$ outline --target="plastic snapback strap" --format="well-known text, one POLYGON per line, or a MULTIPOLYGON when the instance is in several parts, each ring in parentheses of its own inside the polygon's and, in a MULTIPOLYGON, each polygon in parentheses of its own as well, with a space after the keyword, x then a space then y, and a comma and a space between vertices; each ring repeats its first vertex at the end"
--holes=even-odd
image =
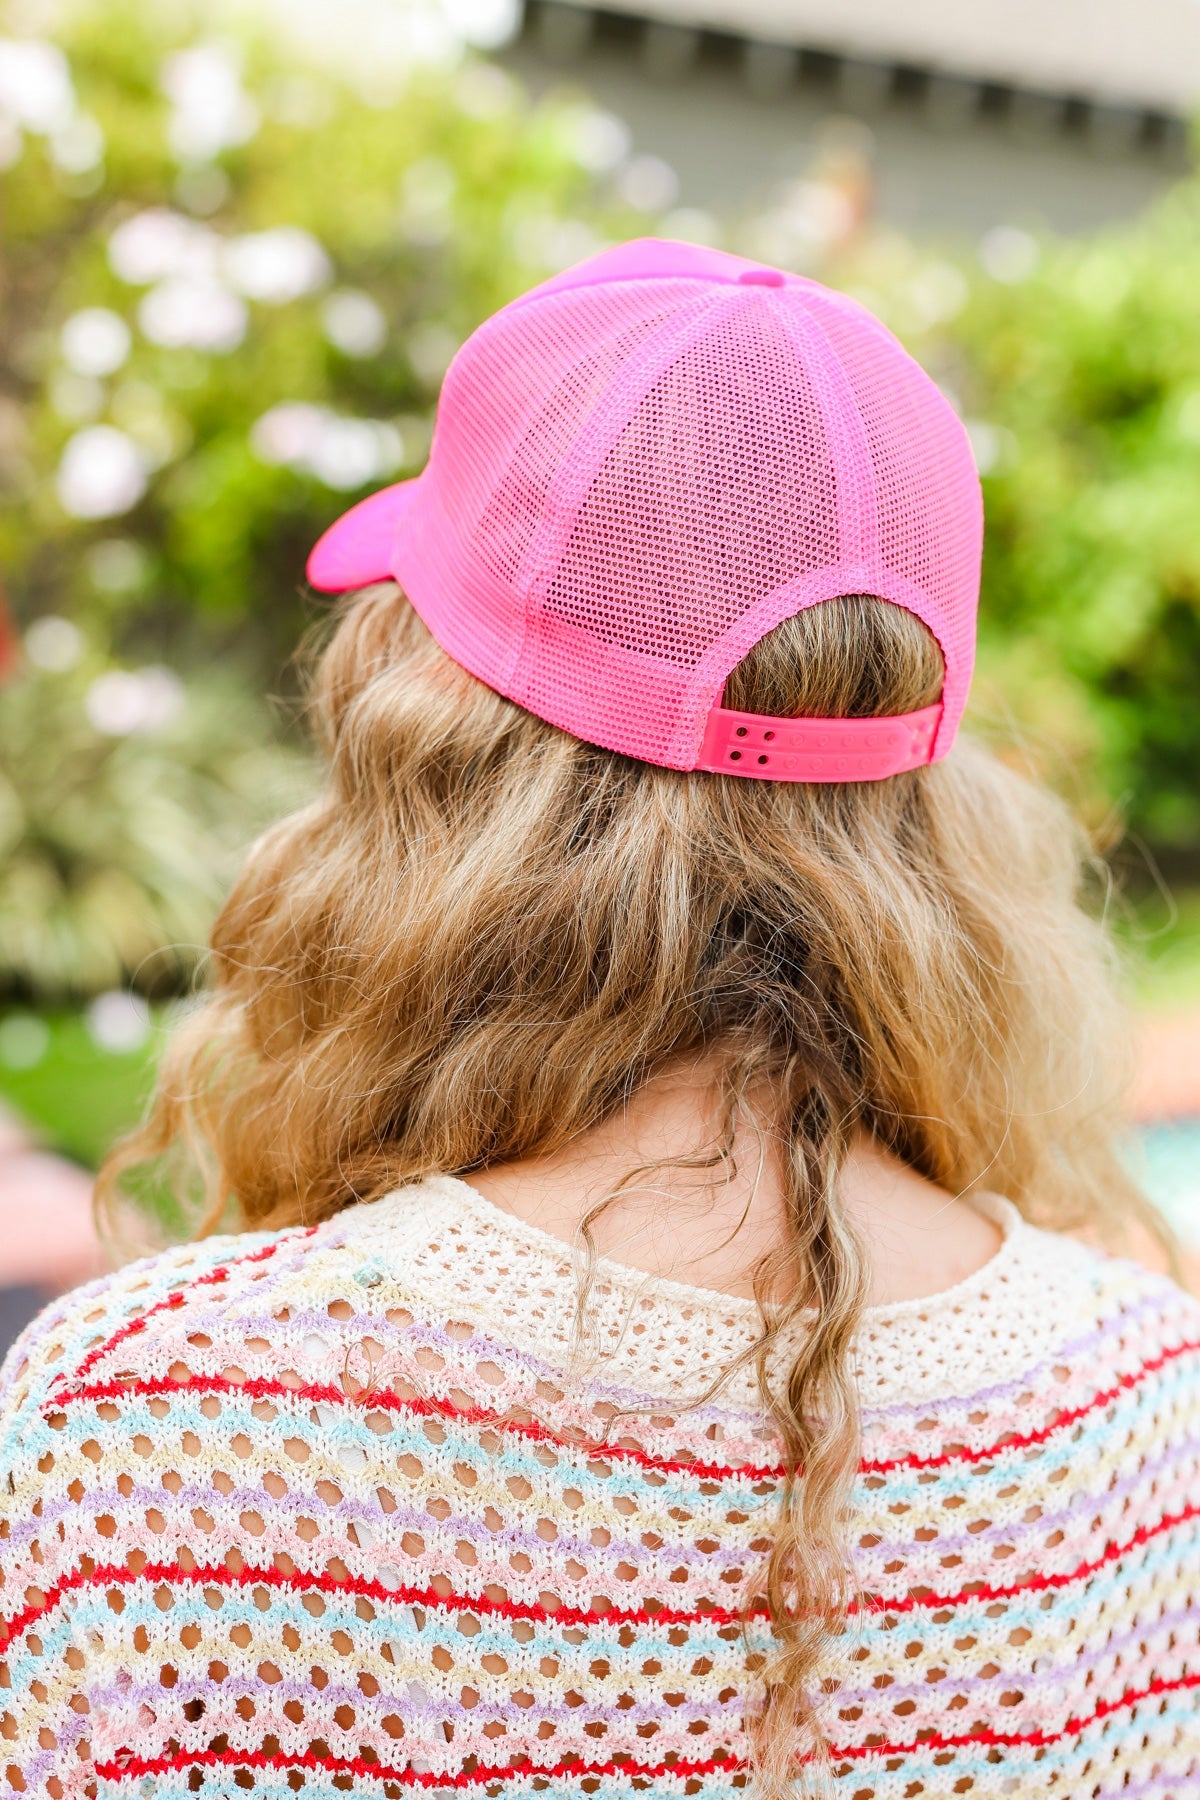
POLYGON ((917 712, 884 718, 817 719, 813 718, 776 718, 713 707, 708 719, 695 769, 769 780, 816 782, 850 782, 882 779, 930 763, 942 709, 941 701, 917 712))

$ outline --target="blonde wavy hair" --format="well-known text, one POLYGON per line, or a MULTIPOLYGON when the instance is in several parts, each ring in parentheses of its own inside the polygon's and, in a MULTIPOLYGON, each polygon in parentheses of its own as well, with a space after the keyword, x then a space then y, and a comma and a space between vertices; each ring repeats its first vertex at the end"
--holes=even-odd
MULTIPOLYGON (((642 1085, 683 1058, 715 1057, 723 1086, 722 1161, 747 1092, 765 1093, 785 1175, 791 1234, 760 1269, 759 1382, 790 1468, 765 1579, 776 1644, 754 1730, 764 1791, 783 1794, 803 1759, 819 1768, 820 1659, 845 1624, 852 1584, 842 1532, 860 1447, 850 1348, 869 1291, 866 1258, 837 1203, 838 1167, 861 1129, 954 1195, 986 1184, 1038 1223, 1113 1238, 1132 1219, 1163 1233, 1114 1151, 1127 1040, 1106 932, 1079 904, 1090 851, 1063 804, 967 740, 940 764, 874 783, 810 786, 659 769, 573 740, 481 685, 444 655, 396 587, 383 583, 348 598, 314 680, 313 711, 330 770, 322 796, 257 842, 213 932, 211 993, 170 1043, 149 1117, 102 1170, 101 1209, 110 1223, 123 1178, 137 1165, 175 1152, 194 1232, 310 1223, 422 1177, 551 1153, 613 1114, 642 1085), (790 1326, 800 1348, 781 1376, 772 1348, 790 1326)), ((725 704, 757 713, 830 716, 906 713, 936 699, 943 670, 936 642, 910 613, 852 595, 810 608, 772 630, 728 679, 725 704)))

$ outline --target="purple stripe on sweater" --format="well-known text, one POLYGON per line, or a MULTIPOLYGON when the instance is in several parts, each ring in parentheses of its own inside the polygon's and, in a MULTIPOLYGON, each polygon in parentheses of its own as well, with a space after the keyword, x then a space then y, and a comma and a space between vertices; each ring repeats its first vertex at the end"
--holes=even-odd
MULTIPOLYGON (((350 1321, 332 1321, 322 1309, 309 1309, 293 1315, 291 1323, 306 1331, 342 1334, 371 1335, 400 1352, 409 1347, 436 1348, 452 1365, 471 1359, 487 1359, 513 1372, 564 1385, 563 1370, 530 1352, 515 1350, 474 1332, 469 1339, 456 1338, 444 1329, 417 1319, 407 1327, 390 1327, 381 1313, 356 1312, 350 1321)), ((961 1397, 934 1396, 924 1401, 899 1401, 883 1406, 864 1406, 864 1421, 929 1416, 935 1408, 943 1422, 981 1406, 1010 1399, 1051 1378, 1054 1368, 1092 1355, 1101 1345, 1150 1313, 1161 1311, 1161 1294, 1149 1294, 1130 1306, 1121 1306, 1099 1329, 1063 1343, 1044 1359, 1011 1380, 972 1390, 961 1397)), ((733 1440, 759 1442, 760 1416, 756 1410, 723 1406, 715 1401, 694 1413, 698 1426, 731 1423, 733 1440)), ((579 1402, 586 1414, 593 1402, 610 1400, 637 1410, 662 1411, 662 1398, 607 1382, 590 1370, 587 1379, 588 1400, 579 1402)), ((279 1323, 269 1311, 241 1317, 246 1334, 278 1338, 279 1323)), ((704 1442, 702 1428, 696 1435, 697 1447, 704 1442)))
MULTIPOLYGON (((332 1505, 313 1493, 293 1488, 289 1516, 321 1516, 350 1524, 360 1519, 402 1530, 413 1530, 435 1541, 444 1535, 472 1540, 488 1551, 524 1550, 533 1553, 543 1570, 551 1554, 586 1558, 587 1574, 600 1576, 608 1566, 633 1559, 644 1579, 682 1565, 714 1569, 744 1565, 749 1552, 733 1548, 703 1551, 692 1544, 647 1552, 636 1539, 617 1539, 604 1547, 595 1546, 588 1539, 559 1537, 552 1548, 536 1532, 511 1527, 492 1533, 477 1516, 460 1512, 436 1521, 422 1508, 399 1507, 387 1513, 375 1498, 345 1498, 332 1505)), ((275 1506, 261 1487, 240 1486, 218 1496, 209 1486, 188 1483, 170 1496, 171 1511, 182 1506, 198 1506, 213 1515, 229 1509, 272 1512, 275 1506)), ((138 1508, 164 1508, 164 1493, 160 1484, 139 1484, 125 1494, 112 1485, 88 1490, 88 1517, 109 1513, 119 1519, 138 1508)), ((43 1530, 58 1517, 80 1515, 77 1504, 63 1502, 46 1510, 38 1522, 43 1530)), ((370 1555, 379 1565, 391 1560, 416 1566, 415 1559, 373 1546, 370 1555)), ((169 1555, 174 1538, 169 1528, 161 1534, 165 1555, 169 1555)))
POLYGON ((36 1792, 43 1781, 55 1773, 56 1768, 73 1762, 83 1767, 70 1753, 81 1739, 87 1737, 93 1721, 89 1715, 69 1712, 64 1717, 60 1713, 55 1719, 55 1735, 58 1743, 55 1748, 41 1751, 24 1764, 21 1771, 25 1781, 25 1792, 36 1792))
MULTIPOLYGON (((990 1525, 982 1531, 937 1536, 936 1547, 939 1554, 976 1549, 982 1544, 1005 1544, 1017 1549, 1030 1538, 1042 1536, 1076 1520, 1079 1515, 1108 1515, 1124 1537, 1130 1537, 1136 1526, 1113 1515, 1113 1503, 1129 1496, 1166 1471, 1178 1476, 1184 1456, 1192 1457, 1192 1467, 1200 1453, 1200 1439, 1192 1438, 1179 1445, 1171 1445, 1163 1455, 1140 1464, 1135 1473, 1112 1485, 1105 1484, 1097 1493, 1079 1489, 1064 1508, 1009 1527, 990 1525)), ((906 1560, 920 1568, 931 1549, 930 1543, 913 1539, 887 1540, 870 1554, 875 1561, 884 1550, 889 1561, 906 1560)), ((1035 1561, 1043 1569, 1051 1554, 1041 1548, 1035 1561)), ((1159 1516, 1172 1510, 1159 1500, 1159 1516)), ((1095 1466, 1093 1473, 1104 1475, 1103 1465, 1095 1466)))
POLYGON ((1116 1787, 1100 1787, 1095 1800, 1115 1800, 1115 1796, 1119 1796, 1119 1800, 1181 1800, 1186 1791, 1200 1791, 1200 1757, 1191 1757, 1184 1772, 1187 1783, 1195 1782, 1196 1787, 1181 1788, 1179 1775, 1153 1775, 1145 1782, 1118 1782, 1116 1787))
POLYGON ((1107 1786, 1095 1792, 1095 1800, 1139 1800, 1184 1800, 1184 1794, 1200 1791, 1200 1758, 1191 1758, 1184 1778, 1197 1786, 1185 1790, 1180 1784, 1180 1774, 1164 1774, 1150 1777, 1147 1781, 1131 1784, 1118 1780, 1117 1786, 1107 1786))
POLYGON ((1141 1319, 1149 1312, 1161 1312, 1162 1296, 1151 1294, 1130 1307, 1121 1307, 1097 1330, 1062 1344, 1042 1361, 1027 1368, 1013 1379, 955 1396, 935 1395, 923 1401, 904 1401, 864 1409, 864 1418, 907 1418, 928 1416, 935 1410, 941 1420, 960 1411, 970 1412, 981 1405, 1014 1398, 1051 1376, 1054 1369, 1090 1354, 1124 1327, 1141 1319))
MULTIPOLYGON (((470 1338, 452 1335, 447 1329, 419 1319, 404 1327, 391 1326, 383 1313, 357 1312, 348 1320, 331 1320, 323 1310, 292 1314, 289 1324, 308 1330, 339 1334, 339 1348, 345 1353, 340 1334, 351 1340, 369 1335, 398 1353, 408 1349, 434 1348, 447 1356, 451 1374, 455 1366, 462 1365, 466 1374, 472 1361, 490 1361, 517 1375, 524 1387, 532 1391, 537 1381, 547 1381, 564 1390, 568 1402, 582 1386, 588 1398, 578 1397, 578 1408, 586 1416, 597 1402, 610 1402, 639 1411, 663 1412, 663 1397, 606 1382, 592 1370, 574 1382, 568 1372, 531 1352, 506 1346, 474 1332, 470 1338)), ((692 1414, 697 1423, 696 1443, 704 1441, 704 1425, 731 1421, 742 1427, 737 1436, 757 1438, 761 1416, 756 1409, 726 1407, 714 1402, 692 1414)), ((264 1336, 278 1346, 281 1323, 269 1312, 239 1315, 239 1327, 248 1336, 264 1336)))
POLYGON ((875 1686, 838 1688, 833 1702, 837 1707, 909 1700, 930 1700, 944 1716, 946 1694, 983 1694, 988 1691, 1003 1692, 1017 1687, 1026 1690, 1060 1686, 1099 1666, 1107 1657, 1185 1625, 1200 1624, 1200 1604, 1160 1615, 1150 1627, 1136 1626, 1118 1636, 1110 1637, 1102 1648, 1082 1655, 1072 1651, 1069 1661, 1042 1672, 1003 1669, 994 1677, 947 1677, 935 1683, 894 1683, 883 1691, 875 1686))
MULTIPOLYGON (((510 1701, 501 1703, 482 1698, 472 1707, 432 1696, 417 1703, 405 1692, 382 1689, 374 1696, 366 1696, 359 1685, 329 1683, 320 1690, 322 1715, 330 1715, 338 1705, 349 1704, 360 1715, 398 1713, 405 1721, 477 1725, 480 1716, 526 1727, 543 1721, 579 1726, 590 1722, 639 1723, 666 1719, 684 1726, 722 1716, 739 1720, 745 1704, 740 1696, 674 1706, 664 1702, 638 1702, 631 1708, 598 1705, 591 1698, 583 1709, 564 1704, 524 1707, 510 1701)), ((195 1700, 207 1701, 228 1687, 230 1712, 242 1696, 264 1698, 273 1704, 255 1715, 264 1729, 287 1701, 312 1702, 312 1683, 283 1680, 271 1683, 259 1676, 238 1672, 220 1685, 204 1677, 178 1678, 168 1694, 172 1710, 195 1700)), ((91 1691, 91 1699, 114 1707, 150 1705, 162 1710, 165 1692, 158 1681, 136 1683, 121 1678, 91 1691)), ((404 1685, 419 1677, 404 1676, 404 1685)))

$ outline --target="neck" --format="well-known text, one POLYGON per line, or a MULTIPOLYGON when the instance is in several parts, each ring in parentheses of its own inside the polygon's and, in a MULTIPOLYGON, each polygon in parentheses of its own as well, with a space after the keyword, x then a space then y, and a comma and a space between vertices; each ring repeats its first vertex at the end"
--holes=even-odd
MULTIPOLYGON (((590 1214, 624 1182, 617 1196, 590 1224, 598 1253, 658 1276, 742 1297, 752 1295, 755 1267, 784 1240, 786 1221, 784 1171, 777 1141, 755 1115, 755 1096, 738 1114, 729 1165, 703 1166, 719 1137, 718 1092, 712 1063, 702 1060, 667 1071, 638 1091, 621 1112, 547 1156, 494 1164, 469 1176, 470 1184, 492 1203, 563 1240, 572 1241, 590 1214)), ((870 1304, 925 1297, 963 1279, 993 1256, 1000 1242, 998 1228, 973 1207, 921 1176, 862 1132, 855 1139, 839 1173, 836 1198, 864 1248, 871 1276, 870 1304)))

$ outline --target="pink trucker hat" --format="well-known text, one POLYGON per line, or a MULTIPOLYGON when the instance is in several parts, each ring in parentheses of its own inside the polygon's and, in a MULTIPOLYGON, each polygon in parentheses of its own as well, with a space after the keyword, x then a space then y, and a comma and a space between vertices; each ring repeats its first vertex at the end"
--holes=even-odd
POLYGON ((809 280, 702 247, 643 239, 609 249, 517 298, 478 328, 457 353, 442 388, 430 460, 420 476, 380 491, 349 511, 322 536, 307 564, 312 586, 334 592, 393 576, 446 653, 488 686, 577 738, 657 765, 780 780, 849 781, 879 779, 944 757, 954 739, 972 674, 982 532, 981 491, 967 437, 950 404, 884 326, 853 300, 809 280), (725 679, 758 640, 785 618, 835 595, 870 594, 914 612, 938 639, 946 669, 939 703, 898 718, 837 720, 760 717, 721 707, 725 679))

